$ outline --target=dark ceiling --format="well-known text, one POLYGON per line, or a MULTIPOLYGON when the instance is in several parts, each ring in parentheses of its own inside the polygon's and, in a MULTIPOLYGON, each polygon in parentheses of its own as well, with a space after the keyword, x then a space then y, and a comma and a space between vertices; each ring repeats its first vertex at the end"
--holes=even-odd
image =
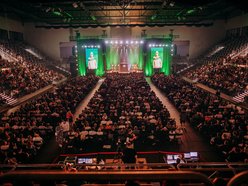
POLYGON ((227 19, 247 12, 247 3, 243 2, 240 0, 98 0, 45 0, 1 0, 0 3, 1 15, 5 17, 12 18, 22 21, 23 23, 30 22, 35 22, 37 27, 76 27, 119 26, 154 26, 177 25, 186 25, 207 26, 212 24, 215 19, 227 19))

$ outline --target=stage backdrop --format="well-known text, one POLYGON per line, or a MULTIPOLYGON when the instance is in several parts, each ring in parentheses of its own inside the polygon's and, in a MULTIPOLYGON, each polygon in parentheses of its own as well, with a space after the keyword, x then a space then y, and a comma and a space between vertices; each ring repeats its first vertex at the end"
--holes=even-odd
POLYGON ((137 64, 139 69, 143 69, 143 48, 139 45, 130 45, 126 46, 122 45, 107 45, 106 48, 106 64, 107 70, 111 70, 112 69, 112 65, 116 66, 120 63, 122 56, 127 56, 127 61, 129 66, 131 66, 135 64, 137 64))

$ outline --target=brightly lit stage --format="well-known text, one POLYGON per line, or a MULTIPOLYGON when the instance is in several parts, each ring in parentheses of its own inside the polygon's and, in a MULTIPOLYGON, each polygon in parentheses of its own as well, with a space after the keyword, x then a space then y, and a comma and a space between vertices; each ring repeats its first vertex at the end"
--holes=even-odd
POLYGON ((168 76, 171 72, 171 59, 174 51, 173 48, 172 40, 169 36, 164 38, 157 38, 135 39, 116 39, 112 38, 90 39, 81 38, 77 40, 77 45, 75 48, 75 53, 77 58, 78 70, 78 75, 83 76, 92 73, 96 74, 98 76, 102 76, 108 73, 143 73, 147 76, 151 76, 155 73, 163 73, 168 76))

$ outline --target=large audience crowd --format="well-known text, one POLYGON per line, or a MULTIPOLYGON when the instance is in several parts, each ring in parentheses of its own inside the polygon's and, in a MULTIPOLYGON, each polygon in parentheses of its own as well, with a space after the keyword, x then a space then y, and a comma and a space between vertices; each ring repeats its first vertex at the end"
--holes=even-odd
POLYGON ((100 148, 104 145, 108 144, 113 147, 118 143, 122 144, 130 142, 130 139, 135 141, 134 143, 138 141, 148 144, 153 144, 163 142, 169 142, 169 134, 171 130, 175 130, 175 120, 171 118, 168 111, 150 88, 150 87, 146 81, 143 74, 108 74, 105 80, 99 89, 89 103, 87 107, 79 116, 75 122, 74 130, 69 137, 71 139, 68 146, 72 146, 74 151, 78 151, 81 147, 85 148, 89 144, 94 145, 100 148))
POLYGON ((0 122, 0 163, 8 163, 12 164, 17 163, 28 163, 32 161, 41 147, 54 132, 56 127, 61 121, 66 119, 69 114, 67 113, 73 113, 78 105, 98 81, 98 77, 93 76, 79 77, 69 80, 53 91, 45 94, 36 99, 21 106, 19 110, 9 115, 2 115, 0 122))
POLYGON ((62 79, 62 75, 54 71, 48 69, 44 66, 41 64, 35 63, 31 63, 23 60, 15 61, 10 62, 6 60, 0 59, 0 92, 14 98, 18 98, 36 91, 50 84, 55 80, 57 80, 62 79))
POLYGON ((185 114, 190 124, 198 130, 203 134, 208 137, 210 143, 215 146, 224 156, 228 161, 243 161, 247 160, 248 152, 248 117, 243 110, 225 101, 216 95, 212 95, 209 93, 197 88, 191 84, 185 81, 178 77, 174 76, 170 76, 166 77, 161 74, 157 74, 152 77, 153 83, 159 88, 167 95, 169 99, 177 108, 180 112, 185 114))
POLYGON ((219 90, 224 93, 229 95, 234 96, 245 91, 248 87, 248 72, 247 67, 242 67, 234 64, 239 64, 245 60, 247 59, 242 59, 238 58, 234 60, 228 59, 225 62, 223 59, 217 62, 205 64, 198 68, 186 73, 186 76, 191 79, 195 80, 195 79, 199 82, 217 90, 219 90))

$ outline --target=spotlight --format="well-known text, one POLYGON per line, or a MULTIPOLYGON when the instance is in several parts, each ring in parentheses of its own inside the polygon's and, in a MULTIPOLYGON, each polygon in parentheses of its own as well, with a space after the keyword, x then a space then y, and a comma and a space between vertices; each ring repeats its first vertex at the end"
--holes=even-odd
POLYGON ((118 41, 115 41, 115 44, 118 44, 118 41))
POLYGON ((97 48, 100 48, 100 45, 97 45, 97 48))
POLYGON ((75 8, 78 8, 78 6, 77 2, 75 2, 71 5, 75 8))
POLYGON ((140 44, 143 44, 144 43, 142 39, 140 42, 140 44))
POLYGON ((133 41, 129 42, 132 44, 133 44, 133 41))
POLYGON ((159 48, 160 47, 163 45, 159 44, 159 48))
POLYGON ((129 41, 127 39, 126 44, 129 44, 129 41))
POLYGON ((49 7, 44 11, 49 12, 51 9, 51 7, 49 7))
POLYGON ((75 48, 77 48, 77 45, 75 45, 75 48))
POLYGON ((172 45, 171 43, 171 47, 174 47, 173 43, 172 45))
POLYGON ((106 44, 108 44, 110 42, 106 40, 105 43, 106 44))
POLYGON ((168 44, 164 45, 167 47, 168 47, 168 44))
POLYGON ((149 48, 150 47, 153 45, 149 44, 149 48))
POLYGON ((93 48, 93 45, 91 45, 91 48, 93 48))
POLYGON ((96 21, 97 20, 95 16, 94 15, 90 15, 91 19, 94 21, 96 21))
POLYGON ((172 3, 171 1, 169 5, 172 7, 175 5, 175 2, 172 1, 172 3))
POLYGON ((113 44, 113 41, 110 41, 111 44, 113 44))
POLYGON ((135 41, 135 44, 138 44, 138 41, 135 41))
POLYGON ((171 49, 171 52, 173 52, 173 49, 171 49))
POLYGON ((151 45, 154 47, 155 47, 155 44, 151 45))
POLYGON ((121 39, 120 44, 123 44, 123 41, 121 39))

